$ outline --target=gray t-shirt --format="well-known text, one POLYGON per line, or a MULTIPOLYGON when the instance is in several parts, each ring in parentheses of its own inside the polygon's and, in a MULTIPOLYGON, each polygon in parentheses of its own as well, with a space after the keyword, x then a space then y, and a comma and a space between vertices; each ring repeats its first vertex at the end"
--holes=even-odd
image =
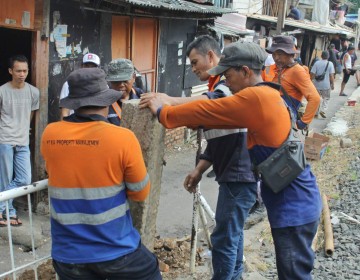
POLYGON ((27 83, 22 89, 13 88, 10 81, 0 87, 0 144, 5 144, 25 146, 29 145, 29 139, 30 117, 32 111, 39 109, 39 90, 27 83))
POLYGON ((327 90, 331 89, 330 85, 330 81, 329 74, 334 74, 335 72, 334 66, 332 62, 330 62, 327 60, 320 60, 316 62, 315 63, 311 69, 311 73, 314 73, 315 75, 316 76, 321 75, 324 71, 328 62, 329 62, 328 68, 327 68, 324 80, 320 81, 316 81, 314 78, 313 82, 317 90, 327 90))

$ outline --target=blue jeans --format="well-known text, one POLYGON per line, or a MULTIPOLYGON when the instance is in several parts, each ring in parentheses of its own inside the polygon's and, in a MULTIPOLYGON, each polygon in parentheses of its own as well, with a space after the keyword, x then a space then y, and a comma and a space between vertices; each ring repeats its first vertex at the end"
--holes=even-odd
MULTIPOLYGON (((27 185, 31 183, 31 172, 30 153, 29 146, 16 146, 5 144, 0 144, 0 192, 8 190, 22 186, 27 185)), ((9 199, 9 216, 16 216, 16 211, 12 204, 13 199, 9 199)), ((0 202, 0 213, 5 213, 6 206, 5 202, 0 202)))
POLYGON ((272 228, 272 235, 274 242, 276 257, 276 262, 279 280, 312 280, 311 273, 313 268, 315 255, 311 247, 315 235, 318 227, 319 221, 299 226, 280 228, 272 228))
POLYGON ((87 280, 122 280, 161 280, 162 278, 159 268, 156 256, 147 249, 144 245, 140 244, 138 248, 132 253, 110 261, 94 263, 76 264, 71 264, 63 263, 53 260, 53 264, 54 268, 61 280, 78 280, 82 279, 87 280))
POLYGON ((212 253, 212 262, 214 271, 213 280, 236 280, 241 278, 243 267, 243 229, 245 221, 251 208, 255 203, 257 195, 257 183, 246 183, 236 182, 234 183, 220 183, 218 200, 216 210, 216 225, 211 237, 212 244, 213 248, 212 253))

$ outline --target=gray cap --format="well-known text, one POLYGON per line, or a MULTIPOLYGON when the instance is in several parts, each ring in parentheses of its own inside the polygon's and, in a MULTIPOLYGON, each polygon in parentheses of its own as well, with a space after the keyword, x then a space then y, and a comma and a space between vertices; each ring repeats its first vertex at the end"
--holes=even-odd
POLYGON ((258 44, 251 42, 237 42, 229 44, 225 47, 222 54, 219 62, 217 66, 207 71, 211 75, 217 75, 221 74, 227 70, 232 67, 247 66, 251 69, 257 70, 258 69, 262 69, 265 61, 268 55, 258 44))
POLYGON ((108 66, 108 72, 106 78, 107 81, 126 81, 132 79, 135 72, 135 70, 132 61, 128 59, 120 58, 111 61, 108 66))

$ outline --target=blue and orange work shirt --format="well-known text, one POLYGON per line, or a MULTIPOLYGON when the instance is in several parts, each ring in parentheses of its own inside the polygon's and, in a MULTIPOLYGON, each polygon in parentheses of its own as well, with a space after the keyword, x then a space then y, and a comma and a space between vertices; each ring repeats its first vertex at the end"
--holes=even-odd
MULTIPOLYGON (((290 120, 289 113, 278 90, 268 86, 262 85, 254 87, 249 87, 240 91, 232 96, 215 100, 201 100, 177 106, 165 106, 158 111, 159 121, 167 128, 173 128, 181 126, 219 128, 225 129, 248 128, 248 147, 252 161, 258 165, 264 160, 287 139, 290 129, 290 120)), ((315 176, 311 173, 309 164, 304 171, 287 187, 277 194, 273 193, 270 189, 262 184, 262 197, 266 206, 269 220, 271 227, 278 228, 303 225, 318 220, 321 212, 321 199, 315 176)))
POLYGON ((133 132, 127 129, 109 124, 105 117, 98 115, 81 115, 76 112, 62 121, 49 124, 44 131, 41 143, 41 153, 45 160, 47 172, 49 176, 48 181, 51 210, 52 258, 62 263, 91 263, 109 261, 133 252, 139 247, 140 235, 133 226, 129 208, 128 198, 135 201, 143 201, 148 196, 150 189, 150 180, 144 162, 139 142, 133 132))

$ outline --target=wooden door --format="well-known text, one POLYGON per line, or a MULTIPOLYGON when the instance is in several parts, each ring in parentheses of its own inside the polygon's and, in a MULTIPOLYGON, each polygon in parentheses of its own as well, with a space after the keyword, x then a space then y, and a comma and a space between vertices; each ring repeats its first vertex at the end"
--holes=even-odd
POLYGON ((153 92, 156 88, 156 76, 157 54, 157 33, 157 20, 148 18, 135 18, 133 22, 132 45, 132 51, 131 55, 133 63, 145 78, 148 83, 148 88, 153 92))

